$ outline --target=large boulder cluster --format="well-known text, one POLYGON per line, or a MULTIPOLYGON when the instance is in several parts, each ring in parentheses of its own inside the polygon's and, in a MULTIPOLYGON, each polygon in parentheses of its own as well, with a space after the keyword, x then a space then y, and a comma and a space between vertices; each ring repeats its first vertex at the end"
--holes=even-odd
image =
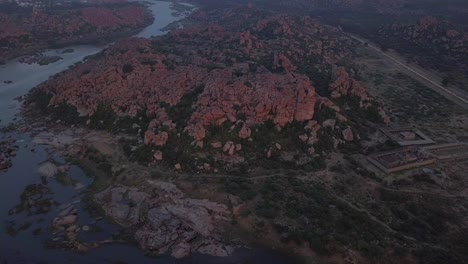
POLYGON ((222 244, 220 236, 220 224, 227 222, 231 213, 224 204, 215 203, 210 201, 186 198, 183 192, 173 184, 167 182, 149 181, 148 186, 153 188, 151 194, 134 188, 123 186, 113 186, 95 195, 95 199, 102 207, 107 215, 120 224, 134 231, 134 238, 145 251, 158 255, 169 253, 176 258, 181 258, 195 252, 219 256, 228 256, 233 249, 222 244))
MULTIPOLYGON (((164 146, 176 138, 187 135, 198 149, 205 149, 216 144, 214 150, 232 156, 243 151, 257 151, 270 158, 275 151, 280 152, 275 143, 283 145, 282 151, 307 142, 306 155, 315 155, 313 145, 318 141, 319 131, 323 126, 316 121, 316 109, 330 108, 337 116, 330 116, 345 124, 347 120, 333 102, 317 95, 314 78, 332 75, 329 87, 333 99, 344 96, 356 96, 367 102, 372 100, 363 87, 347 73, 345 69, 333 65, 349 54, 346 45, 348 39, 342 37, 336 29, 325 27, 308 17, 273 15, 250 8, 239 8, 242 10, 212 11, 209 15, 202 12, 194 14, 191 19, 196 20, 201 26, 174 31, 165 36, 153 40, 133 38, 122 41, 74 68, 58 75, 39 87, 39 91, 51 95, 50 107, 56 107, 64 104, 73 107, 86 120, 102 115, 103 108, 121 118, 126 117, 149 120, 141 129, 143 142, 156 148, 152 155, 157 162, 165 159, 164 146), (257 132, 266 124, 271 124, 281 137, 280 132, 296 123, 302 131, 299 135, 285 135, 294 139, 288 141, 279 139, 270 145, 257 148, 243 148, 244 144, 252 145, 257 132), (229 147, 221 148, 231 142, 229 147)), ((101 123, 107 120, 96 120, 101 123)))

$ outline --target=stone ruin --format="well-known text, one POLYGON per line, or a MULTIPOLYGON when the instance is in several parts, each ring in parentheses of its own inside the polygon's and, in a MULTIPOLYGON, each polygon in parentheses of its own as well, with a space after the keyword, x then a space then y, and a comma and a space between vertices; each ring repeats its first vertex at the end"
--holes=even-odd
POLYGON ((419 150, 418 148, 414 147, 409 147, 385 152, 373 154, 368 157, 368 160, 374 165, 386 173, 392 173, 413 168, 423 166, 429 165, 435 162, 436 159, 419 150))
POLYGON ((408 128, 384 128, 380 130, 394 142, 401 146, 420 145, 433 144, 435 142, 419 130, 408 128))

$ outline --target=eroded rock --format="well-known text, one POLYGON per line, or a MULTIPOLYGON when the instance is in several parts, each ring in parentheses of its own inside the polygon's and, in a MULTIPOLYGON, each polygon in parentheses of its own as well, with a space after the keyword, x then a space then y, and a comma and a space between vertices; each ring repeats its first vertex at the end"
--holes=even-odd
POLYGON ((157 254, 171 253, 175 258, 182 258, 192 253, 197 252, 219 256, 224 256, 228 254, 220 240, 219 231, 219 223, 228 221, 230 213, 225 205, 203 200, 185 198, 182 192, 174 185, 170 183, 154 181, 148 182, 152 189, 152 195, 137 190, 133 188, 122 186, 111 187, 100 193, 95 195, 95 199, 103 208, 108 216, 128 227, 136 227, 135 238, 142 249, 157 254), (127 205, 129 200, 135 205, 130 209, 127 205), (148 209, 146 214, 142 211, 143 207, 148 209), (139 218, 133 217, 140 214, 139 218))

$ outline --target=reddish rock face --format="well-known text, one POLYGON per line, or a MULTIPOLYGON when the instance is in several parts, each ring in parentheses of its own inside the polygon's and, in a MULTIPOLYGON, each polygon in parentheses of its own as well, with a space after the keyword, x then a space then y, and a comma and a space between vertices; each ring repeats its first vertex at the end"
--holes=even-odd
POLYGON ((254 76, 243 76, 232 79, 233 71, 227 70, 218 70, 208 78, 205 88, 195 105, 195 110, 186 129, 196 140, 202 140, 206 135, 206 128, 220 119, 227 120, 227 115, 235 116, 240 115, 245 116, 245 123, 239 133, 240 138, 249 138, 251 133, 249 126, 263 123, 267 121, 271 121, 281 127, 293 121, 304 121, 313 118, 315 102, 315 91, 307 77, 299 75, 295 78, 287 75, 269 74, 258 74, 254 76), (252 86, 257 88, 252 90, 252 86))
MULTIPOLYGON (((202 26, 175 31, 165 36, 151 40, 134 38, 122 41, 107 49, 101 54, 51 79, 38 89, 53 96, 49 105, 67 104, 75 107, 81 115, 93 117, 101 106, 106 106, 119 117, 145 118, 150 120, 147 127, 143 127, 145 144, 152 145, 159 151, 182 136, 188 136, 190 147, 197 151, 208 151, 224 156, 221 160, 244 160, 242 156, 247 151, 259 151, 261 156, 273 158, 290 146, 307 143, 309 151, 319 139, 319 132, 322 127, 314 118, 315 109, 329 108, 336 112, 336 119, 346 124, 347 118, 339 114, 340 108, 327 98, 318 96, 310 78, 303 74, 305 65, 310 61, 322 62, 305 67, 321 67, 320 71, 329 71, 334 62, 345 56, 344 41, 340 42, 334 39, 336 32, 325 28, 309 18, 302 18, 280 15, 268 16, 254 9, 240 12, 215 12, 205 16, 196 15, 192 17, 202 26), (302 131, 286 140, 276 140, 261 148, 251 147, 255 138, 259 139, 258 129, 267 124, 271 126, 270 133, 277 133, 279 137, 290 137, 290 135, 279 135, 292 124, 302 131), (228 135, 216 135, 221 130, 229 130, 228 135), (304 50, 303 45, 311 48, 304 50), (271 50, 283 50, 277 53, 271 50)), ((344 68, 337 68, 333 73, 333 80, 329 87, 336 96, 355 95, 367 100, 367 94, 362 86, 350 77, 344 68)))
POLYGON ((342 96, 351 95, 358 96, 363 100, 368 98, 368 95, 364 87, 357 81, 351 78, 343 67, 338 68, 334 69, 332 77, 333 81, 330 85, 331 97, 334 98, 338 98, 342 96))
POLYGON ((149 130, 145 132, 145 139, 144 137, 145 144, 152 144, 156 146, 164 146, 166 143, 169 137, 168 133, 164 131, 160 133, 156 134, 153 132, 149 130))

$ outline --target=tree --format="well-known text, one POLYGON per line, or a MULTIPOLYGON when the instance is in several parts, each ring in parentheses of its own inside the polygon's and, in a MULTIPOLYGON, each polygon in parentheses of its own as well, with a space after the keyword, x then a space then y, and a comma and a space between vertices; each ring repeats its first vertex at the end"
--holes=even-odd
POLYGON ((453 82, 453 78, 451 76, 447 76, 443 78, 442 83, 443 86, 447 86, 451 83, 453 82))

